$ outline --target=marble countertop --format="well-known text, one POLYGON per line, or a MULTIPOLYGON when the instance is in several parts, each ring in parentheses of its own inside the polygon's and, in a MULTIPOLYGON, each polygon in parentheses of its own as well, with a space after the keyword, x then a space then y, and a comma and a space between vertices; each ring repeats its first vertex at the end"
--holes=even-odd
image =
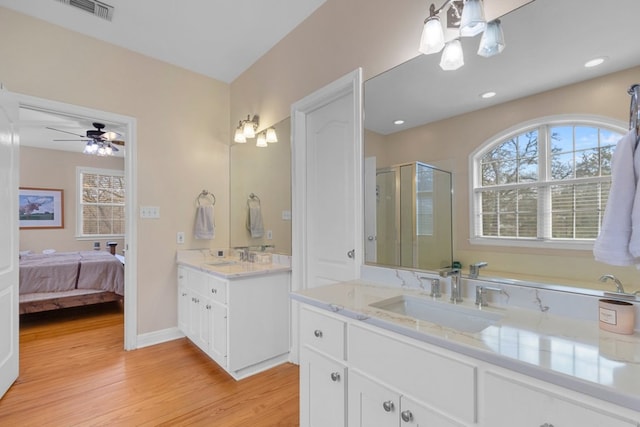
MULTIPOLYGON (((622 335, 600 330, 597 321, 569 318, 546 312, 513 307, 498 306, 482 308, 484 311, 499 314, 501 319, 479 332, 463 332, 373 307, 369 305, 388 298, 404 295, 412 295, 432 300, 424 290, 381 286, 361 281, 353 281, 295 292, 290 295, 293 299, 389 330, 506 368, 640 412, 640 334, 622 335)), ((458 305, 478 310, 469 299, 458 305)), ((437 301, 445 307, 450 303, 446 294, 437 301)))
POLYGON ((246 262, 230 257, 217 257, 209 254, 208 251, 194 250, 184 250, 177 253, 177 264, 187 266, 226 279, 233 279, 286 272, 292 271, 290 265, 272 262, 268 263, 246 262))

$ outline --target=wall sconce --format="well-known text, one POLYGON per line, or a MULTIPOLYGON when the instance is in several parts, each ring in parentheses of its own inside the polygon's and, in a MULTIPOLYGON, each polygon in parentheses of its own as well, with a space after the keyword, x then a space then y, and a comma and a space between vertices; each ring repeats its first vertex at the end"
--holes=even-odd
POLYGON ((485 20, 482 0, 447 0, 440 8, 436 9, 434 4, 430 4, 429 15, 424 21, 424 25, 418 50, 424 54, 431 54, 439 52, 444 49, 440 63, 441 68, 445 70, 454 70, 459 68, 465 63, 459 37, 473 37, 482 33, 480 45, 477 53, 481 56, 488 57, 498 54, 504 50, 505 44, 501 24, 499 19, 487 23, 485 20), (445 40, 444 29, 439 14, 449 6, 447 10, 447 28, 459 28, 458 36, 449 41, 445 40))
POLYGON ((251 138, 255 138, 256 134, 259 124, 259 117, 255 114, 252 119, 250 115, 248 115, 246 120, 239 121, 239 125, 235 132, 234 137, 234 142, 239 143, 247 143, 246 139, 251 138))
POLYGON ((250 115, 248 115, 246 120, 241 120, 234 134, 234 143, 246 143, 249 138, 256 138, 256 146, 262 148, 267 147, 269 143, 274 143, 278 142, 276 131, 273 127, 267 129, 260 132, 258 132, 259 121, 259 117, 255 114, 252 119, 250 115))

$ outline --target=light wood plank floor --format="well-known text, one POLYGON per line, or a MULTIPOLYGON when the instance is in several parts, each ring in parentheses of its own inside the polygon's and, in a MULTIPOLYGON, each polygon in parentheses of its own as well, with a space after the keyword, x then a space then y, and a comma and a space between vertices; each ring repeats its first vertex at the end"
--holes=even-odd
POLYGON ((129 352, 123 350, 123 322, 122 309, 118 303, 107 303, 102 307, 69 309, 47 315, 31 314, 22 316, 20 338, 20 377, 0 402, 0 426, 79 426, 92 425, 125 426, 181 426, 192 425, 215 426, 298 426, 299 407, 298 398, 298 366, 286 364, 241 381, 234 380, 185 338, 129 352))

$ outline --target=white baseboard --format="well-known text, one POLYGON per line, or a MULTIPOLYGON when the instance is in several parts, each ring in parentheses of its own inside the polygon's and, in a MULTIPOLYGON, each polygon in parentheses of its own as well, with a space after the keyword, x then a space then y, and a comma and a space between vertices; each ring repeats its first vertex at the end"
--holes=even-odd
POLYGON ((137 336, 137 344, 136 348, 142 348, 166 342, 185 337, 185 335, 176 327, 166 329, 143 334, 137 336))

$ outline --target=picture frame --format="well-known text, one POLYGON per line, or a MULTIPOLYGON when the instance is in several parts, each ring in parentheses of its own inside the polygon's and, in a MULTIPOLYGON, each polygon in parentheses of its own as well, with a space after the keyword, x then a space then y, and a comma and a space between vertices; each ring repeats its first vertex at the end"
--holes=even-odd
POLYGON ((19 229, 51 229, 64 228, 64 191, 60 189, 37 188, 27 187, 19 187, 19 229))

